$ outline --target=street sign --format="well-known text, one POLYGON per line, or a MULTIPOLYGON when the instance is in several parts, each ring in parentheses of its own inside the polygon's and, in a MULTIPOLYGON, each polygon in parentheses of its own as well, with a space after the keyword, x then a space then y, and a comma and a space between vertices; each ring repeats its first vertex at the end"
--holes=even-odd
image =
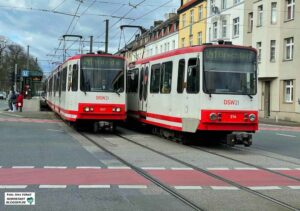
POLYGON ((22 74, 21 72, 22 77, 29 77, 29 71, 27 70, 22 70, 22 74))

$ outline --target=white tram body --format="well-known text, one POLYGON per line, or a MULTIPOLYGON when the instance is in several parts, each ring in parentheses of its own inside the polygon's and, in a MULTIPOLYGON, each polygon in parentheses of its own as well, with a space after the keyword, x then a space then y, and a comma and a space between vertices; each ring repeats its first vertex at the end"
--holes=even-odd
POLYGON ((98 121, 108 121, 110 122, 124 120, 126 119, 126 95, 125 91, 126 80, 124 76, 126 64, 124 58, 107 54, 88 54, 84 55, 77 55, 70 58, 52 72, 46 81, 47 89, 46 99, 49 106, 65 120, 72 122, 83 121, 97 122, 98 121))
MULTIPOLYGON (((165 53, 139 60, 128 69, 127 78, 128 117, 139 121, 148 124, 173 131, 188 132, 188 133, 205 132, 213 134, 231 134, 236 131, 252 133, 258 129, 258 109, 257 86, 256 52, 254 48, 230 45, 204 45, 178 49, 165 53)), ((249 139, 248 135, 242 137, 249 139)), ((232 139, 237 137, 228 137, 232 139)), ((237 140, 228 140, 237 142, 237 140)))

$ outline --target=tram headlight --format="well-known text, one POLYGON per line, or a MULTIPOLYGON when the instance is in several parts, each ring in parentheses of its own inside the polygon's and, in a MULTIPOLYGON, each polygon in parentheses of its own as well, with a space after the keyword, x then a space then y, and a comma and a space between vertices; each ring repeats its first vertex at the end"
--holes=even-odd
POLYGON ((211 121, 213 121, 217 120, 217 114, 215 113, 211 113, 209 117, 211 121))
POLYGON ((121 108, 117 107, 118 108, 113 108, 112 111, 115 112, 121 112, 121 108))
POLYGON ((250 114, 249 116, 249 120, 253 122, 254 121, 256 120, 256 115, 254 114, 250 114))
POLYGON ((87 112, 91 111, 90 110, 90 108, 88 107, 84 107, 84 111, 87 112))

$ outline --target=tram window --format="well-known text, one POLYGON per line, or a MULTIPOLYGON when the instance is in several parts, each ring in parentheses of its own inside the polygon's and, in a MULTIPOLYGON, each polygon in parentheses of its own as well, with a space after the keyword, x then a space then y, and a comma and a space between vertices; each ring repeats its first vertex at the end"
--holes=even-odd
POLYGON ((52 95, 52 90, 53 92, 52 88, 53 90, 53 77, 51 77, 51 79, 49 81, 49 95, 52 95))
POLYGON ((160 83, 160 74, 161 68, 160 70, 161 65, 160 64, 156 64, 151 66, 151 76, 150 89, 150 93, 159 93, 160 83))
POLYGON ((184 87, 184 83, 185 67, 185 61, 186 60, 182 59, 179 61, 178 68, 178 72, 177 87, 177 92, 179 93, 183 93, 184 87))
POLYGON ((143 83, 144 77, 144 70, 142 67, 140 76, 139 89, 139 98, 141 102, 142 98, 142 96, 143 92, 142 94, 143 89, 143 85, 144 81, 143 83))
POLYGON ((145 68, 144 84, 143 95, 144 101, 146 101, 148 92, 148 76, 149 74, 148 67, 145 68))
POLYGON ((67 68, 66 66, 63 70, 62 74, 62 78, 61 87, 62 92, 65 92, 66 91, 66 87, 67 73, 67 68))
POLYGON ((72 91, 77 91, 78 89, 78 68, 77 64, 75 64, 73 65, 72 80, 72 91))
POLYGON ((173 63, 171 62, 167 62, 162 64, 161 75, 161 77, 160 82, 161 80, 160 87, 160 92, 166 94, 167 94, 171 92, 172 78, 172 73, 173 63))
POLYGON ((128 81, 127 91, 130 93, 137 93, 138 89, 138 81, 139 73, 138 68, 130 70, 129 70, 127 74, 127 83, 128 81))
POLYGON ((196 58, 191 58, 193 59, 189 59, 188 63, 187 78, 187 93, 197 93, 199 92, 200 82, 200 77, 199 64, 199 60, 196 58))

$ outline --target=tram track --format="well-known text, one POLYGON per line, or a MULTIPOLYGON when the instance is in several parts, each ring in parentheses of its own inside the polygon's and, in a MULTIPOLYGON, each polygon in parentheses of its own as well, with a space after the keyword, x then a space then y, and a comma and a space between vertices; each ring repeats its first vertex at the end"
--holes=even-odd
POLYGON ((151 182, 161 188, 168 193, 188 206, 194 209, 195 210, 204 211, 205 209, 200 207, 200 206, 195 203, 173 189, 166 184, 155 178, 148 173, 144 170, 133 164, 127 161, 111 151, 106 148, 98 143, 83 132, 78 133, 82 136, 87 140, 102 150, 114 157, 125 165, 129 167, 137 173, 151 182))
MULTIPOLYGON (((205 174, 213 178, 217 179, 233 186, 240 189, 269 201, 281 206, 290 210, 295 210, 299 211, 300 209, 288 204, 284 202, 267 195, 255 190, 253 190, 245 186, 241 185, 238 183, 221 176, 220 176, 209 171, 186 162, 164 153, 152 148, 139 143, 121 135, 117 133, 113 133, 117 136, 131 143, 139 146, 169 159, 177 162, 188 167, 205 174)), ((298 181, 300 181, 298 178, 291 177, 287 175, 272 171, 273 170, 266 169, 268 172, 275 173, 278 175, 289 178, 290 179, 295 179, 298 181)), ((201 149, 192 147, 193 146, 187 146, 198 150, 202 150, 201 149)), ((237 159, 236 162, 240 162, 237 159)), ((212 154, 213 153, 207 152, 208 153, 212 154)), ((231 160, 234 161, 236 160, 231 160)))

